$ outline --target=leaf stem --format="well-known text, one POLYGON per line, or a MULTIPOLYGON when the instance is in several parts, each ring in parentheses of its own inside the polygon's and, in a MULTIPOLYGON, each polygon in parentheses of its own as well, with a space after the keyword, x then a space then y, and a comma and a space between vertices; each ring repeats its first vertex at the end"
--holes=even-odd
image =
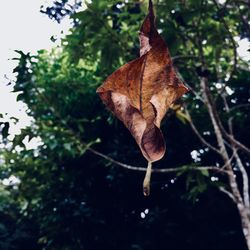
POLYGON ((150 183, 151 179, 152 167, 152 162, 149 161, 148 164, 145 176, 143 183, 143 192, 144 196, 149 196, 150 194, 150 183))

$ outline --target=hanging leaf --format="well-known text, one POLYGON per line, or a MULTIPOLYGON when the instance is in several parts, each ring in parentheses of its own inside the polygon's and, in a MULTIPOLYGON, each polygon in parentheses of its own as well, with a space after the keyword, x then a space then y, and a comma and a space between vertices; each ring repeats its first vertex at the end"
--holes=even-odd
POLYGON ((140 41, 140 57, 137 59, 126 64, 109 76, 103 84, 96 90, 102 100, 113 113, 122 121, 132 134, 140 148, 144 156, 149 162, 153 162, 162 158, 165 152, 165 142, 160 127, 161 121, 172 103, 183 95, 188 90, 180 80, 175 72, 168 49, 164 41, 156 29, 152 1, 149 1, 149 12, 144 21, 141 27, 139 35, 140 41))

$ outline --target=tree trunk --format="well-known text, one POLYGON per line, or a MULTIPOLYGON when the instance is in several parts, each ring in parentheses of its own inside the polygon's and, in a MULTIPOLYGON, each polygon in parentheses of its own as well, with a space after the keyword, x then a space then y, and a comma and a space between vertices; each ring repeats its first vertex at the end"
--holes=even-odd
MULTIPOLYGON (((220 121, 218 121, 219 117, 216 113, 217 112, 210 90, 208 86, 208 82, 207 78, 202 77, 200 82, 201 88, 203 92, 203 99, 206 106, 213 126, 217 141, 220 150, 220 154, 223 160, 226 165, 226 168, 228 172, 228 177, 229 183, 234 200, 236 202, 239 213, 241 220, 242 228, 245 239, 249 250, 250 250, 250 224, 249 209, 246 204, 249 204, 249 200, 244 203, 237 183, 229 157, 224 141, 223 135, 219 125, 220 121)), ((243 179, 249 177, 243 176, 243 179)), ((231 147, 234 148, 234 146, 231 147)))

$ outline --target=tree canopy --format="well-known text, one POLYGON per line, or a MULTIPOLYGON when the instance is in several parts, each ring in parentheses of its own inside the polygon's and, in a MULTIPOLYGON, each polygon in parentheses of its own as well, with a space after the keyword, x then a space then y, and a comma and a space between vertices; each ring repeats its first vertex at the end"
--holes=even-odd
MULTIPOLYGON (((43 7, 42 12, 58 21, 66 15, 70 15, 73 23, 70 33, 62 40, 60 45, 50 51, 40 50, 34 55, 17 51, 18 66, 14 70, 18 76, 13 88, 18 94, 17 99, 28 105, 27 113, 33 118, 32 124, 11 140, 8 131, 9 124, 1 117, 2 140, 6 147, 0 151, 1 155, 0 175, 2 180, 14 176, 20 181, 13 184, 0 184, 0 248, 4 250, 39 249, 53 250, 98 249, 142 249, 159 250, 164 249, 223 250, 247 249, 237 208, 232 201, 220 188, 229 189, 227 177, 219 172, 213 172, 206 168, 197 170, 201 166, 223 166, 224 162, 218 154, 205 144, 201 142, 192 128, 193 123, 209 145, 217 145, 216 135, 206 107, 203 103, 200 79, 204 77, 209 81, 209 90, 215 102, 217 111, 224 126, 228 129, 227 124, 232 117, 235 138, 250 147, 250 123, 249 110, 250 78, 249 63, 237 55, 237 39, 250 38, 249 17, 249 5, 247 1, 229 0, 222 4, 218 1, 188 0, 171 1, 161 0, 155 1, 155 7, 158 30, 168 45, 176 70, 191 91, 170 109, 162 123, 162 131, 166 140, 166 156, 154 165, 154 169, 180 169, 175 172, 153 173, 150 197, 143 197, 142 192, 143 171, 131 170, 125 166, 146 167, 146 162, 132 137, 122 123, 106 110, 95 91, 112 72, 125 63, 138 57, 139 46, 138 31, 147 11, 147 1, 132 1, 98 0, 86 1, 87 8, 83 11, 76 10, 81 3, 72 6, 65 0, 54 2, 53 6, 43 7), (40 138, 41 142, 35 149, 30 149, 24 144, 24 139, 40 138)), ((241 193, 243 185, 242 176, 237 163, 232 164, 241 193)), ((249 158, 244 150, 239 153, 248 173, 249 158)), ((231 148, 226 145, 229 154, 231 148)))

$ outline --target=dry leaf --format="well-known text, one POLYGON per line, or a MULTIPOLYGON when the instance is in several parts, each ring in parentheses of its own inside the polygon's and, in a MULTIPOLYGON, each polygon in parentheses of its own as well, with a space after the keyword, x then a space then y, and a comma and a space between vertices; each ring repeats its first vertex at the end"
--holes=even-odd
POLYGON ((161 121, 172 103, 188 91, 188 90, 176 75, 168 49, 164 41, 158 32, 155 26, 155 18, 151 1, 149 1, 149 12, 144 21, 140 30, 139 36, 140 40, 140 57, 126 64, 109 76, 103 84, 96 90, 102 100, 113 113, 122 121, 132 134, 140 148, 144 156, 149 162, 153 162, 162 158, 165 152, 165 142, 160 127, 161 121))

